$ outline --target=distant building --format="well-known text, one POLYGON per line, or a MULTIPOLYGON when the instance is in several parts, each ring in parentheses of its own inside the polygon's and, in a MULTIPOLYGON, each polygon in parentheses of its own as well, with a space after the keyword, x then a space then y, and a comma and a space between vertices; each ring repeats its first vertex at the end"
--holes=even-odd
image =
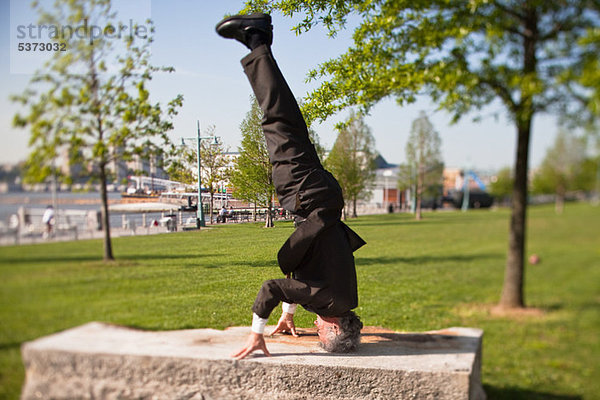
POLYGON ((131 161, 126 162, 127 175, 142 175, 149 176, 160 179, 168 179, 168 175, 163 168, 163 159, 161 155, 147 155, 145 156, 136 154, 131 161))
POLYGON ((378 212, 387 211, 390 205, 395 209, 399 207, 405 194, 399 191, 397 186, 399 169, 398 165, 388 163, 381 155, 377 155, 375 162, 376 166, 375 175, 375 179, 370 190, 369 200, 359 205, 363 212, 378 212))

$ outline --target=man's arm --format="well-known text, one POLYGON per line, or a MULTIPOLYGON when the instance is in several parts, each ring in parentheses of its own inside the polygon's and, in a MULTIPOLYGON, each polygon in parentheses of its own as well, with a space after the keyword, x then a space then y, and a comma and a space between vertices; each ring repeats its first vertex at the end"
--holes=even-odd
POLYGON ((271 356, 271 355, 266 347, 263 334, 257 334, 259 333, 252 332, 249 336, 247 341, 245 347, 236 353, 235 353, 230 356, 239 360, 244 358, 251 353, 256 350, 262 350, 266 356, 271 356))
MULTIPOLYGON (((252 331, 244 347, 237 352, 232 354, 231 357, 238 359, 242 359, 257 350, 262 350, 265 355, 271 356, 267 348, 264 339, 264 329, 268 319, 261 318, 255 312, 253 315, 252 331)), ((283 302, 282 305, 283 312, 276 328, 270 335, 271 336, 276 333, 289 331, 294 337, 298 337, 293 320, 293 316, 297 306, 296 304, 290 304, 283 302)))
POLYGON ((283 311, 281 316, 275 329, 269 336, 272 336, 277 333, 282 332, 284 333, 287 332, 291 334, 295 337, 299 336, 296 331, 296 330, 293 318, 296 310, 297 305, 283 302, 282 307, 283 311))
MULTIPOLYGON (((311 297, 311 289, 306 283, 293 279, 277 279, 264 281, 252 308, 254 313, 253 317, 252 332, 244 348, 231 356, 240 359, 257 350, 262 350, 267 355, 269 355, 264 344, 264 339, 263 332, 269 316, 274 308, 281 302, 285 302, 291 304, 307 304, 311 297)), ((293 326, 293 316, 283 316, 284 320, 282 324, 288 330, 295 333, 295 326, 293 326)), ((292 314, 288 308, 286 314, 292 314)))

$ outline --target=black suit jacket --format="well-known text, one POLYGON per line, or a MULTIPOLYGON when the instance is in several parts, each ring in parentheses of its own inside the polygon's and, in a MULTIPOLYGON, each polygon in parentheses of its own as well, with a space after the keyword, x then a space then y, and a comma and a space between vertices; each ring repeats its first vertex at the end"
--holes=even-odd
POLYGON ((277 255, 282 273, 294 275, 292 279, 275 279, 264 282, 253 306, 253 312, 263 318, 267 318, 280 301, 299 304, 309 311, 328 317, 341 316, 358 305, 357 284, 353 252, 366 243, 359 236, 340 220, 339 212, 321 208, 313 211, 284 244, 277 255))

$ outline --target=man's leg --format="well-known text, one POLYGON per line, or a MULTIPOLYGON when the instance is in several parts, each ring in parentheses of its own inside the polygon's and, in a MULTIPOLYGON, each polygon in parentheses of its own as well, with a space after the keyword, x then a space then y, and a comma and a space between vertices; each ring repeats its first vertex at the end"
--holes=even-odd
POLYGON ((306 124, 295 99, 272 55, 269 46, 263 45, 258 47, 241 61, 252 88, 264 115, 262 124, 273 169, 273 179, 280 203, 287 210, 293 212, 301 212, 297 195, 301 184, 308 175, 316 170, 323 170, 313 145, 310 141, 306 124))

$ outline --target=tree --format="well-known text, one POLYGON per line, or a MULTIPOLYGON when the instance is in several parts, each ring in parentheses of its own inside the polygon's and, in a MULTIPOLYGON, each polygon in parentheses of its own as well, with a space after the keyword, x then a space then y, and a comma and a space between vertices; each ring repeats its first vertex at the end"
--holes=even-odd
MULTIPOLYGON (((87 28, 86 35, 57 36, 53 41, 66 44, 67 52, 56 51, 43 70, 36 72, 30 82, 30 87, 22 95, 12 98, 30 109, 25 115, 17 114, 13 120, 16 126, 29 128, 31 152, 27 164, 27 177, 31 180, 43 180, 47 177, 58 172, 54 165, 54 161, 62 148, 68 147, 71 156, 80 158, 72 161, 87 163, 91 175, 100 181, 102 208, 102 219, 104 231, 104 260, 113 260, 107 198, 108 164, 118 156, 127 161, 135 154, 158 153, 170 143, 165 133, 173 127, 171 119, 182 102, 182 97, 178 96, 169 103, 165 114, 159 103, 151 103, 146 85, 154 73, 160 71, 172 72, 173 68, 157 68, 149 63, 152 27, 146 36, 126 35, 124 44, 117 46, 104 36, 91 41, 87 28)), ((109 0, 86 1, 82 0, 56 2, 53 11, 46 11, 38 4, 34 6, 41 16, 40 23, 52 26, 87 26, 87 21, 101 21, 102 31, 115 33, 115 27, 119 26, 109 0)))
MULTIPOLYGON (((303 19, 295 28, 301 33, 322 22, 332 36, 345 26, 348 16, 355 14, 361 18, 353 36, 354 44, 345 54, 324 63, 308 74, 311 79, 326 79, 310 96, 307 106, 309 118, 325 118, 348 106, 358 105, 367 110, 380 100, 389 96, 395 97, 400 105, 415 101, 418 95, 427 94, 443 108, 451 112, 455 122, 470 111, 478 110, 495 101, 501 101, 518 134, 509 241, 504 283, 499 306, 503 308, 524 308, 524 261, 529 147, 532 122, 535 115, 544 112, 561 114, 577 95, 588 100, 592 95, 584 90, 565 90, 593 83, 579 81, 577 72, 599 61, 599 52, 594 51, 600 8, 596 1, 494 0, 421 1, 361 0, 347 2, 332 0, 301 2, 294 0, 249 0, 245 10, 279 11, 288 16, 302 14, 303 19)), ((586 78, 595 76, 595 72, 588 72, 586 78)))
POLYGON ((197 186, 198 182, 197 177, 197 149, 194 147, 189 147, 184 145, 180 146, 177 152, 172 154, 171 158, 168 161, 167 174, 169 175, 169 179, 183 183, 191 186, 193 185, 197 186))
MULTIPOLYGON (((200 149, 202 173, 201 181, 204 187, 208 189, 210 196, 209 206, 210 224, 212 222, 214 198, 214 194, 217 190, 220 184, 224 182, 228 176, 228 168, 229 160, 226 155, 227 150, 221 141, 202 140, 200 149)), ((215 137, 215 126, 211 124, 205 131, 204 136, 215 137)), ((194 164, 197 168, 197 163, 194 164)))
POLYGON ((489 187, 490 194, 501 202, 505 201, 505 200, 510 198, 514 184, 513 175, 512 171, 510 167, 505 167, 500 170, 496 175, 490 184, 489 187))
POLYGON ((272 167, 269 159, 269 155, 261 124, 263 114, 256 99, 252 95, 251 100, 251 108, 246 115, 240 126, 242 140, 239 149, 239 156, 235 162, 235 166, 231 173, 230 180, 234 188, 234 193, 236 197, 267 208, 265 227, 273 227, 272 210, 275 191, 272 179, 272 167))
POLYGON ((424 192, 433 186, 438 188, 443 178, 443 162, 441 158, 441 141, 439 135, 435 130, 423 111, 418 119, 413 121, 407 144, 405 148, 407 161, 416 178, 415 202, 416 200, 416 220, 422 220, 421 203, 424 192))
MULTIPOLYGON (((313 145, 318 156, 319 160, 324 160, 326 155, 326 150, 324 146, 320 142, 320 138, 315 130, 311 125, 312 124, 307 124, 308 134, 309 138, 313 145)), ((304 103, 302 99, 297 99, 298 104, 301 109, 304 107, 304 103)))
POLYGON ((569 78, 575 80, 579 85, 570 85, 569 89, 578 101, 567 113, 565 120, 569 123, 571 127, 584 125, 587 139, 595 150, 593 157, 586 162, 586 166, 590 168, 595 158, 594 199, 594 204, 600 204, 600 60, 597 56, 600 52, 600 31, 596 29, 588 29, 586 33, 579 41, 583 55, 577 68, 571 69, 569 78))
MULTIPOLYGON (((366 199, 369 194, 369 187, 374 178, 375 172, 375 160, 374 139, 369 128, 364 122, 363 116, 351 112, 347 121, 338 127, 339 133, 330 154, 326 161, 326 166, 336 178, 341 186, 346 204, 346 208, 352 205, 352 218, 357 216, 356 208, 358 200, 366 199)), ((344 218, 348 215, 345 210, 344 218)))
POLYGON ((586 144, 583 138, 577 137, 561 129, 558 134, 552 147, 548 150, 542 163, 535 175, 532 183, 533 187, 533 191, 544 193, 555 193, 555 209, 558 214, 563 212, 566 195, 568 191, 579 189, 578 184, 581 176, 584 170, 586 144))
MULTIPOLYGON (((410 193, 414 193, 415 185, 416 185, 415 180, 415 175, 412 169, 411 165, 407 164, 408 163, 403 163, 398 166, 398 173, 397 178, 398 176, 397 186, 400 191, 405 191, 410 190, 410 193)), ((408 205, 408 199, 404 199, 403 207, 408 205)))

